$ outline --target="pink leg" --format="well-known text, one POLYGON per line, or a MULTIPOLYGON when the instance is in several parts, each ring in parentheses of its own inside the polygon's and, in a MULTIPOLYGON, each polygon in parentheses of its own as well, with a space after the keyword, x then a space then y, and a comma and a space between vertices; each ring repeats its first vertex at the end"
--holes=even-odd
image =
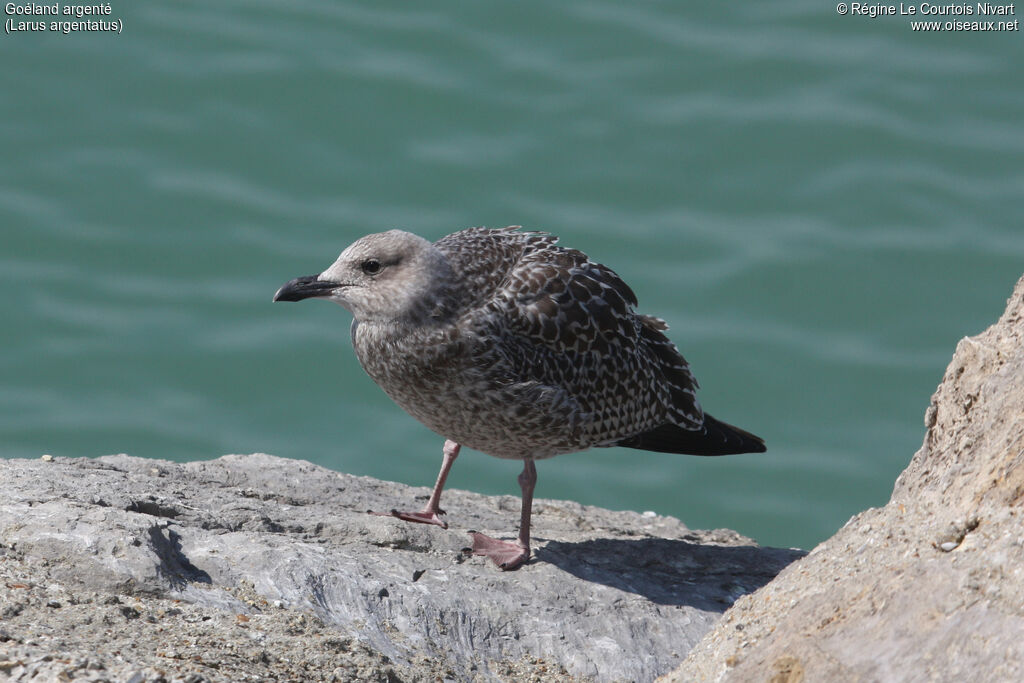
POLYGON ((460 444, 447 439, 443 448, 444 459, 436 483, 426 507, 420 512, 401 511, 393 509, 388 513, 381 513, 371 512, 371 514, 396 517, 406 521, 438 525, 445 529, 449 528, 448 524, 440 519, 439 515, 446 514, 440 507, 441 494, 450 470, 460 451, 460 444))
POLYGON ((529 544, 533 494, 537 478, 535 463, 531 458, 524 461, 524 468, 518 479, 522 492, 521 522, 517 542, 500 541, 477 532, 470 532, 473 540, 472 554, 488 557, 502 570, 516 569, 530 558, 530 548, 529 544))

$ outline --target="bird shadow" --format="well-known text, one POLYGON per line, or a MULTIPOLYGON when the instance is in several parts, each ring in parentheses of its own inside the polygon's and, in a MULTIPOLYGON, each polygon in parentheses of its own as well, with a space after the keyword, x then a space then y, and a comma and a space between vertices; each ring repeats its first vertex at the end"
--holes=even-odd
POLYGON ((190 582, 212 584, 212 579, 208 573, 195 566, 183 551, 180 535, 171 529, 167 529, 167 536, 163 534, 161 528, 155 525, 149 528, 150 544, 160 561, 156 571, 176 590, 182 590, 190 582))
POLYGON ((599 539, 576 542, 549 541, 535 551, 536 561, 547 562, 578 578, 639 595, 659 605, 690 606, 704 611, 723 612, 740 597, 756 590, 770 581, 790 563, 806 555, 806 551, 754 546, 734 546, 704 545, 681 540, 657 538, 636 539, 599 539))

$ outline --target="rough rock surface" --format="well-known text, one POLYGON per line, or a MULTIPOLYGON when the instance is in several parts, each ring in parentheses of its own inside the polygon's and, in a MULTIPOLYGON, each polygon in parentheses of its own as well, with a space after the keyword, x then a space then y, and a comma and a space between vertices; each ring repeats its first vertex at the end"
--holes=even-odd
POLYGON ((1024 339, 1024 278, 1020 279, 1000 321, 979 336, 962 339, 925 415, 925 443, 899 478, 889 504, 854 516, 840 531, 758 591, 737 601, 676 672, 664 679, 671 681, 947 681, 1024 681, 1024 339))
POLYGON ((376 680, 650 680, 673 669, 735 599, 762 586, 803 552, 760 547, 731 531, 691 531, 676 519, 547 500, 534 502, 535 559, 519 571, 502 573, 482 558, 467 556, 468 528, 498 534, 518 515, 519 499, 448 490, 444 496, 451 530, 365 514, 427 498, 428 490, 333 472, 308 463, 259 454, 180 464, 121 456, 81 459, 0 460, 0 679, 25 680, 376 680))

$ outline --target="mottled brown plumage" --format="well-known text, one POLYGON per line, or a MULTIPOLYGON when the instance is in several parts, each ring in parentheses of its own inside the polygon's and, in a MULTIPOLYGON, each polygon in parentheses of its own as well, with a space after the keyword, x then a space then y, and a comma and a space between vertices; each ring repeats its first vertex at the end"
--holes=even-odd
MULTIPOLYGON (((456 232, 432 244, 410 233, 391 231, 365 237, 352 244, 322 275, 293 280, 275 294, 275 300, 296 300, 313 296, 333 299, 353 312, 352 340, 362 367, 401 407, 450 442, 432 504, 422 513, 394 513, 401 518, 438 523, 440 488, 461 444, 500 458, 524 459, 524 506, 534 460, 595 447, 620 445, 652 450, 709 455, 765 450, 761 439, 705 415, 696 397, 697 383, 683 357, 663 333, 668 327, 661 319, 636 313, 637 297, 616 273, 577 250, 559 247, 555 236, 511 228, 497 230, 476 228, 456 232)), ((476 549, 498 561, 508 555, 516 566, 528 556, 528 510, 524 508, 522 533, 515 552, 490 538, 476 549)))

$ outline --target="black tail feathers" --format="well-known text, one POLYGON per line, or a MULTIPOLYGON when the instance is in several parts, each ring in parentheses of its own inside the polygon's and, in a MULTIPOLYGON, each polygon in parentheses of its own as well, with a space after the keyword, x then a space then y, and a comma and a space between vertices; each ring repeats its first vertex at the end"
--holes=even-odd
POLYGON ((627 438, 613 445, 659 452, 708 456, 713 456, 766 451, 765 443, 762 439, 744 430, 720 421, 705 413, 702 429, 688 430, 673 424, 665 424, 647 432, 627 438))

